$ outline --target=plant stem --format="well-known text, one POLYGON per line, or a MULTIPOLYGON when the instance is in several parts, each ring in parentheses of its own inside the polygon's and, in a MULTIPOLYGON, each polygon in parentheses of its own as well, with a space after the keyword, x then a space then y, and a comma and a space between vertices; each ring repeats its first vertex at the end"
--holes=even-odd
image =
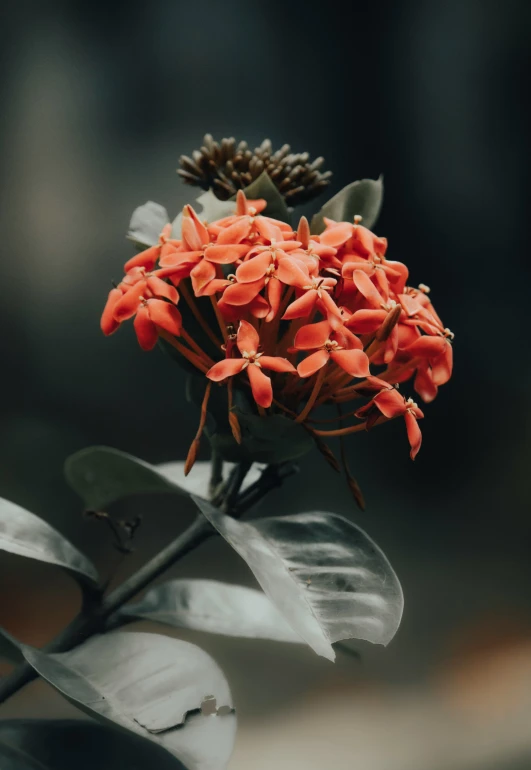
MULTIPOLYGON (((112 613, 132 598, 190 551, 214 533, 213 529, 203 516, 199 514, 190 527, 127 580, 102 600, 100 604, 91 611, 81 612, 51 643, 44 647, 46 653, 55 653, 68 651, 104 629, 104 622, 112 613)), ((38 676, 35 670, 27 663, 22 663, 14 672, 0 681, 0 704, 24 686, 38 676)))
MULTIPOLYGON (((81 612, 55 639, 43 648, 44 653, 52 653, 67 652, 96 634, 105 632, 108 619, 113 627, 112 615, 158 577, 216 532, 204 516, 200 513, 187 529, 135 573, 108 595, 102 598, 101 593, 85 595, 81 612)), ((271 476, 266 470, 259 481, 239 497, 240 487, 250 467, 250 463, 241 463, 234 468, 217 499, 213 500, 213 504, 219 504, 227 515, 239 516, 252 505, 281 483, 283 478, 289 474, 287 467, 285 473, 280 473, 281 468, 271 468, 271 476)), ((24 686, 38 677, 38 673, 25 661, 9 675, 0 680, 0 703, 4 702, 24 686)), ((219 470, 217 461, 213 468, 213 476, 217 478, 219 470)))

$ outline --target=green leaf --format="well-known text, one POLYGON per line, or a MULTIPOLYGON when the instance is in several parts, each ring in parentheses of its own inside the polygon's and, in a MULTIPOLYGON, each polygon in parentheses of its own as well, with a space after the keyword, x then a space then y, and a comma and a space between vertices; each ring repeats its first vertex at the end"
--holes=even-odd
POLYGON ((175 627, 208 632, 227 636, 269 640, 294 643, 303 643, 302 638, 297 635, 263 592, 255 589, 204 579, 177 579, 159 585, 153 588, 137 603, 125 606, 119 613, 122 618, 147 620, 166 624, 175 627))
POLYGON ((155 743, 185 764, 188 770, 224 770, 231 755, 235 736, 236 722, 232 707, 232 697, 224 675, 209 655, 192 644, 157 634, 116 632, 96 637, 67 653, 49 655, 37 650, 25 649, 25 657, 35 670, 76 707, 100 721, 123 729, 155 743), (220 710, 217 714, 213 708, 214 700, 220 710))
POLYGON ((61 534, 39 517, 10 501, 0 498, 0 550, 62 567, 84 581, 93 584, 98 584, 97 571, 90 561, 80 552, 61 534))
POLYGON ((24 660, 24 658, 21 647, 22 647, 21 643, 19 642, 4 629, 0 627, 0 658, 14 664, 18 664, 24 660))
POLYGON ((156 202, 149 201, 133 211, 130 222, 128 232, 126 237, 143 248, 149 247, 158 243, 159 236, 164 227, 169 221, 169 217, 165 208, 156 202))
POLYGON ((367 534, 346 519, 331 513, 311 512, 288 516, 259 519, 250 523, 237 521, 218 510, 205 500, 194 496, 194 500, 207 519, 247 563, 265 592, 296 633, 300 635, 316 653, 334 661, 335 655, 332 644, 340 640, 354 638, 385 645, 393 638, 399 626, 403 608, 403 595, 397 576, 383 553, 367 534))
POLYGON ((4 720, 0 722, 0 766, 2 770, 77 770, 154 770, 186 770, 180 762, 152 743, 132 735, 86 720, 26 720, 4 720))
MULTIPOLYGON (((103 446, 94 446, 79 451, 68 458, 65 464, 65 475, 68 482, 75 492, 79 494, 88 510, 101 511, 114 502, 127 496, 150 493, 174 493, 187 496, 194 492, 206 496, 209 487, 211 467, 210 462, 196 462, 188 477, 184 477, 184 462, 172 462, 154 466, 122 451, 103 446)), ((243 486, 245 488, 254 482, 260 476, 260 469, 254 468, 249 473, 243 486)))
POLYGON ((265 209, 262 213, 266 216, 291 224, 291 219, 288 207, 284 198, 266 171, 263 171, 257 179, 244 189, 244 193, 248 199, 257 199, 262 198, 267 201, 267 205, 265 209))
POLYGON ((311 233, 320 234, 325 228, 324 217, 337 221, 353 222, 355 215, 360 215, 362 219, 362 224, 369 229, 373 227, 378 217, 381 208, 383 197, 383 178, 381 175, 377 180, 365 179, 349 184, 328 201, 312 219, 311 228, 311 233))
MULTIPOLYGON (((208 190, 195 199, 194 208, 200 219, 210 223, 235 214, 235 205, 234 201, 222 201, 217 198, 212 191, 208 190), (197 204, 201 206, 201 210, 197 210, 197 204)), ((182 236, 182 212, 180 212, 174 220, 172 224, 172 238, 176 238, 180 239, 182 236)))

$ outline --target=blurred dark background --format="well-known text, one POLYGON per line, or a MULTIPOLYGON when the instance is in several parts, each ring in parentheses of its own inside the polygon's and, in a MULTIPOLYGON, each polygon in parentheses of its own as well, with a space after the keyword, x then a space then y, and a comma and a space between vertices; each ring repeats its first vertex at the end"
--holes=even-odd
MULTIPOLYGON (((62 463, 71 452, 94 443, 114 446, 153 462, 184 458, 198 417, 185 403, 183 373, 161 353, 142 354, 129 327, 107 340, 99 332, 99 317, 107 291, 132 250, 124 238, 132 209, 151 198, 173 213, 196 196, 175 175, 179 155, 199 146, 205 132, 259 143, 264 137, 325 157, 334 174, 330 195, 355 178, 385 176, 385 206, 375 231, 390 238, 390 256, 408 263, 412 284, 428 283, 436 308, 455 335, 455 375, 426 413, 423 448, 412 464, 402 424, 350 441, 350 458, 369 504, 365 513, 357 511, 345 487, 316 453, 302 462, 302 474, 262 507, 278 513, 318 507, 352 517, 382 545, 402 580, 407 604, 402 627, 389 649, 362 647, 362 663, 342 658, 335 667, 304 649, 187 634, 215 656, 232 682, 242 727, 232 767, 322 768, 324 758, 336 768, 429 770, 491 768, 517 770, 531 765, 531 695, 530 427, 529 290, 531 272, 527 236, 529 203, 529 76, 531 5, 525 0, 472 0, 329 3, 152 0, 148 2, 21 2, 3 6, 0 220, 2 250, 0 452, 0 493, 46 518, 92 557, 103 572, 120 579, 183 529, 193 515, 192 506, 174 499, 137 500, 117 508, 116 515, 145 514, 135 554, 121 564, 106 530, 82 517, 80 502, 62 481, 62 463)), ((43 565, 2 555, 0 623, 26 642, 42 644, 73 616, 80 598, 66 577, 43 565)), ((200 575, 253 584, 244 563, 222 543, 212 541, 173 570, 173 575, 200 575)), ((3 715, 65 713, 66 705, 37 683, 3 706, 3 715)))

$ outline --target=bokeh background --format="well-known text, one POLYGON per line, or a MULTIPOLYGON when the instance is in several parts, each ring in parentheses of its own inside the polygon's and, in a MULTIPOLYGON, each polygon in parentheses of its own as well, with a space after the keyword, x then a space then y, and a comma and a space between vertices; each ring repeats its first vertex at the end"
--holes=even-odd
MULTIPOLYGON (((97 326, 104 298, 131 250, 124 237, 132 209, 151 198, 175 212, 194 196, 175 175, 179 155, 198 147, 205 132, 259 142, 265 137, 325 157, 334 174, 332 193, 355 178, 385 176, 385 206, 376 230, 390 239, 390 254, 409 265, 413 282, 430 284, 437 309, 455 334, 456 375, 426 412, 423 447, 414 465, 409 459, 404 429, 397 424, 350 441, 350 459, 369 503, 365 514, 357 511, 345 487, 316 454, 304 460, 301 473, 262 508, 290 512, 317 507, 352 517, 382 545, 402 580, 407 602, 402 628, 388 649, 359 645, 363 660, 340 657, 334 666, 303 648, 188 634, 215 657, 229 676, 240 717, 240 734, 230 770, 319 770, 326 765, 338 770, 519 770, 531 767, 531 559, 529 292, 531 272, 526 234, 529 217, 529 72, 531 5, 525 0, 467 0, 337 3, 152 0, 148 3, 20 0, 3 8, 0 149, 1 304, 0 494, 40 514, 87 551, 103 572, 120 580, 188 524, 193 506, 172 498, 137 499, 114 510, 116 516, 144 515, 134 554, 121 562, 103 525, 84 519, 79 501, 62 480, 62 463, 71 452, 92 443, 112 445, 153 462, 184 458, 198 417, 185 403, 182 371, 160 353, 142 354, 129 327, 104 340, 97 326)), ((45 566, 5 555, 0 556, 0 623, 25 642, 43 644, 77 611, 79 596, 67 577, 45 566)), ((173 576, 204 576, 253 585, 247 566, 223 542, 213 540, 174 569, 173 576)), ((42 683, 29 686, 2 708, 1 716, 71 714, 71 710, 42 683)))

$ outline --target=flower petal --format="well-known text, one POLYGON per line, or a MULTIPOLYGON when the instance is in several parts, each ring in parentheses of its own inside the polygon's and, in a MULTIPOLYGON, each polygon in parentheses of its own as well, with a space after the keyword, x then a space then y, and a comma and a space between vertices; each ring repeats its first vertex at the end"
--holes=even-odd
POLYGON ((177 240, 170 240, 163 243, 160 248, 159 262, 163 259, 171 259, 172 255, 178 254, 181 247, 181 242, 177 240))
MULTIPOLYGON (((226 304, 238 306, 248 305, 253 300, 263 287, 265 282, 263 278, 262 278, 257 281, 246 283, 233 283, 226 288, 223 294, 223 299, 226 304)), ((269 311, 269 307, 267 304, 267 308, 269 311)))
POLYGON ((114 316, 116 320, 120 322, 129 319, 136 313, 140 303, 140 299, 146 292, 147 286, 146 281, 142 280, 131 287, 120 299, 116 304, 114 308, 114 316))
POLYGON ((451 378, 453 367, 453 347, 447 340, 445 347, 441 355, 431 362, 431 364, 433 375, 433 381, 437 386, 445 384, 451 378))
POLYGON ((232 264, 244 256, 249 251, 249 247, 244 245, 222 245, 218 244, 206 247, 204 254, 206 259, 217 264, 232 264))
POLYGON ((298 364, 297 369, 299 376, 305 378, 310 376, 327 364, 329 359, 329 354, 324 348, 313 353, 308 356, 298 364))
POLYGON ((154 245, 136 255, 127 261, 124 266, 124 271, 127 272, 134 267, 143 267, 149 271, 153 270, 159 256, 160 250, 160 245, 154 245))
POLYGON ((242 357, 241 359, 226 359, 215 364, 206 374, 209 379, 215 382, 219 382, 242 371, 246 362, 242 357))
POLYGON ((242 320, 240 323, 237 334, 237 344, 238 348, 242 354, 246 352, 254 355, 258 350, 259 344, 259 336, 256 330, 249 322, 242 320))
POLYGON ((422 441, 422 435, 415 416, 410 410, 407 410, 404 415, 409 443, 411 447, 410 456, 412 460, 414 460, 420 449, 422 441))
POLYGON ((196 264, 203 258, 203 251, 199 250, 191 251, 181 251, 177 250, 162 256, 159 261, 160 267, 179 267, 186 264, 196 264))
POLYGON ((439 356, 444 353, 445 347, 448 344, 445 338, 438 336, 428 336, 424 335, 415 340, 411 345, 404 349, 404 353, 406 353, 412 357, 421 357, 429 359, 437 358, 439 356))
POLYGON ((182 325, 182 318, 180 312, 174 305, 159 299, 150 299, 147 303, 147 307, 149 316, 153 323, 162 328, 166 331, 176 336, 180 336, 182 325))
POLYGON ((227 286, 231 285, 231 282, 225 279, 218 278, 214 278, 204 287, 201 293, 201 296, 211 296, 218 293, 222 293, 227 286))
POLYGON ((260 319, 264 318, 268 315, 270 308, 269 303, 260 295, 258 295, 249 303, 248 308, 249 312, 255 317, 260 319))
POLYGON ((369 360, 366 354, 361 350, 352 349, 354 350, 348 350, 330 351, 330 358, 349 374, 354 377, 367 377, 370 373, 369 364, 369 360))
POLYGON ((405 413, 406 409, 404 399, 395 388, 383 390, 374 397, 373 401, 384 416, 390 419, 396 417, 405 413))
POLYGON ((367 228, 362 225, 357 225, 353 227, 352 240, 352 246, 360 255, 369 256, 375 253, 375 241, 378 240, 374 234, 367 228))
POLYGON ((100 327, 103 333, 108 336, 115 332, 119 328, 120 324, 114 317, 114 310, 117 303, 122 297, 122 291, 116 288, 110 290, 101 318, 100 327))
POLYGON ((217 277, 216 269, 215 265, 205 259, 204 259, 192 269, 190 276, 192 283, 192 287, 196 297, 202 296, 204 290, 213 279, 217 277))
POLYGON ((186 205, 183 210, 182 227, 183 238, 192 249, 201 249, 210 242, 209 232, 191 205, 186 205))
POLYGON ((380 308, 380 307, 384 300, 366 273, 358 269, 353 271, 352 279, 356 287, 365 298, 369 302, 376 308, 380 308))
POLYGON ((234 244, 238 244, 247 237, 251 229, 251 223, 248 217, 243 217, 237 219, 234 223, 227 227, 222 229, 217 238, 217 245, 234 244))
POLYGON ((280 228, 274 224, 271 219, 263 216, 257 216, 254 221, 255 228, 264 239, 270 242, 276 241, 279 242, 283 240, 282 232, 280 228))
POLYGON ((316 290, 308 290, 300 297, 288 306, 283 316, 283 320, 294 320, 292 319, 307 317, 312 311, 315 305, 318 295, 316 290))
POLYGON ((277 267, 276 274, 279 280, 288 285, 301 288, 310 283, 310 279, 309 272, 302 267, 303 263, 287 256, 280 259, 277 267))
POLYGON ((340 311, 336 304, 330 295, 327 290, 322 290, 319 302, 320 309, 330 322, 332 327, 338 330, 343 327, 343 319, 340 311))
POLYGON ((147 286, 155 296, 156 296, 165 298, 176 305, 179 299, 179 295, 175 287, 167 283, 157 276, 150 276, 147 280, 147 286))
POLYGON ((377 331, 384 321, 387 315, 386 311, 382 309, 363 309, 355 312, 346 323, 345 325, 356 333, 361 334, 371 333, 377 331))
POLYGON ((139 344, 142 349, 147 351, 153 349, 157 342, 158 336, 157 330, 155 325, 150 318, 148 310, 146 306, 141 306, 138 309, 134 322, 134 327, 139 344))
POLYGON ((434 400, 438 392, 438 386, 433 382, 431 370, 427 365, 418 368, 414 383, 415 392, 419 394, 419 395, 425 403, 429 403, 434 400))
POLYGON ((264 277, 267 270, 272 262, 271 252, 267 250, 249 259, 237 268, 236 275, 238 282, 243 283, 247 283, 256 281, 264 277))
POLYGON ((328 339, 331 332, 331 327, 329 322, 327 320, 316 323, 305 325, 299 329, 295 336, 294 343, 294 347, 299 350, 308 350, 321 347, 325 344, 328 339))
POLYGON ((295 373, 296 371, 295 367, 285 358, 281 357, 261 356, 259 362, 262 367, 277 372, 286 372, 295 373))
POLYGON ((258 405, 267 408, 272 404, 273 394, 271 380, 268 376, 264 374, 260 368, 254 364, 250 364, 247 368, 247 372, 249 377, 252 393, 255 400, 258 405))
POLYGON ((353 225, 345 222, 333 225, 332 227, 326 229, 320 236, 320 243, 337 248, 344 244, 347 240, 351 239, 354 228, 353 225))
POLYGON ((283 284, 274 275, 267 284, 267 298, 270 308, 265 320, 270 323, 274 319, 278 312, 280 305, 283 288, 283 284))

